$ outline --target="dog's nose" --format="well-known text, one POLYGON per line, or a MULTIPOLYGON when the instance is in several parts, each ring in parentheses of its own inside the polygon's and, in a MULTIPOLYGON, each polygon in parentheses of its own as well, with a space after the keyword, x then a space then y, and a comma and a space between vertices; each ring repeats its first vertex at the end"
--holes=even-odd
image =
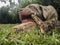
POLYGON ((22 9, 19 10, 22 11, 22 9))
POLYGON ((21 8, 20 11, 23 11, 23 8, 21 8))

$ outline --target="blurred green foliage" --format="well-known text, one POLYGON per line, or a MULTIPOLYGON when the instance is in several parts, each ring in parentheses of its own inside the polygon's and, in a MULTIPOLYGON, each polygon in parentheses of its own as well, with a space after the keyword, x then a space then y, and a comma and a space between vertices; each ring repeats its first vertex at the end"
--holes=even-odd
POLYGON ((9 7, 2 7, 0 10, 0 23, 5 23, 3 24, 8 23, 15 23, 20 22, 19 19, 18 13, 18 9, 17 8, 10 10, 9 7))

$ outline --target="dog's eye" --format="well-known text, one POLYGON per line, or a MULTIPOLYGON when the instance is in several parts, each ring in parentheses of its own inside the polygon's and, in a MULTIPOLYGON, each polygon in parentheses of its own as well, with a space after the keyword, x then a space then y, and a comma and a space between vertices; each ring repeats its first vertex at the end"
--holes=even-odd
POLYGON ((29 8, 34 9, 34 7, 33 6, 29 6, 29 8))
POLYGON ((32 8, 34 6, 29 5, 29 8, 32 8))
POLYGON ((37 8, 33 6, 30 6, 28 7, 34 11, 37 11, 37 8))

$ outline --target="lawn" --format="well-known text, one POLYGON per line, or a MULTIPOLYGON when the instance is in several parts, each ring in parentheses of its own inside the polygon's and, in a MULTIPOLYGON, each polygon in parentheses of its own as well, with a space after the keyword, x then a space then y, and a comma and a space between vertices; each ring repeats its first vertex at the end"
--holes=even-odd
POLYGON ((51 34, 42 34, 41 31, 40 33, 38 29, 32 30, 29 32, 23 32, 15 33, 15 31, 12 27, 18 24, 0 24, 0 45, 60 45, 60 32, 57 31, 57 29, 54 29, 51 36, 51 34))

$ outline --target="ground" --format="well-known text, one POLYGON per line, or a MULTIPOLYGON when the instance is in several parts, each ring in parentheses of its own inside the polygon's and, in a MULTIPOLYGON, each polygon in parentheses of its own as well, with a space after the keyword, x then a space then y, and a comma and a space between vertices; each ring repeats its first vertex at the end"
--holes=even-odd
POLYGON ((44 34, 44 36, 41 32, 40 33, 38 29, 34 30, 32 30, 29 32, 23 32, 15 33, 15 31, 12 27, 18 24, 0 24, 0 45, 60 45, 60 32, 57 31, 57 29, 54 29, 51 36, 51 34, 44 34))

